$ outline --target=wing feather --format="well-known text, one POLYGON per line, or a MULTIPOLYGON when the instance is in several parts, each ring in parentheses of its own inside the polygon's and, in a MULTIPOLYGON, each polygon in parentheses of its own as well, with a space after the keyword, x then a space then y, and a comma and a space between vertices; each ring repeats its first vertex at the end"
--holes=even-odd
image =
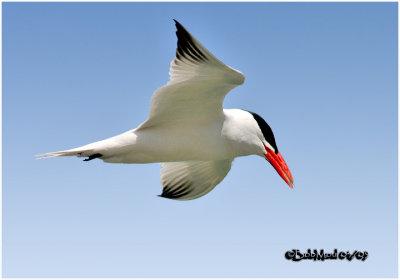
POLYGON ((159 196, 177 200, 191 200, 203 196, 209 192, 218 184, 223 180, 228 173, 231 167, 232 159, 226 159, 228 160, 208 161, 194 161, 174 162, 162 163, 161 176, 161 182, 163 186, 163 193, 159 196))
POLYGON ((164 86, 156 90, 152 97, 148 120, 138 128, 142 128, 161 124, 166 122, 177 121, 194 122, 198 120, 203 120, 214 119, 222 116, 223 112, 222 105, 224 98, 230 90, 244 82, 244 75, 238 71, 229 67, 220 61, 195 39, 179 22, 175 21, 177 30, 176 32, 178 40, 176 52, 176 55, 170 66, 170 81, 164 86))

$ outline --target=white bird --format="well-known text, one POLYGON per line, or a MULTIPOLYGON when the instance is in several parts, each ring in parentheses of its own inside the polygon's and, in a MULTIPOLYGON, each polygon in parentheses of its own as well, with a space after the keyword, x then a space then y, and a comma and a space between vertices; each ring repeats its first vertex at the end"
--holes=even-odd
POLYGON ((266 158, 288 185, 293 188, 293 178, 277 147, 273 133, 269 125, 258 114, 238 109, 222 109, 222 103, 227 93, 235 87, 244 83, 245 78, 242 73, 222 63, 191 35, 180 23, 175 20, 178 38, 176 56, 170 66, 170 82, 153 92, 148 119, 136 128, 116 136, 73 149, 38 155, 39 158, 67 156, 87 157, 86 161, 98 158, 110 163, 149 163, 160 162, 162 166, 161 173, 161 183, 163 187, 162 197, 179 200, 188 200, 197 198, 206 194, 222 181, 229 171, 234 158, 253 154, 266 158))

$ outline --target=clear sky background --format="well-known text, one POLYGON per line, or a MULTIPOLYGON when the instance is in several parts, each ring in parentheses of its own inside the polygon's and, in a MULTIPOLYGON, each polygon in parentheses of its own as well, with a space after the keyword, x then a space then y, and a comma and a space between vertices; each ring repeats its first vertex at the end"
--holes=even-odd
POLYGON ((397 268, 397 3, 55 3, 3 3, 3 274, 7 277, 324 277, 396 277, 397 268), (217 57, 246 75, 246 82, 228 95, 224 104, 225 108, 241 108, 256 112, 265 118, 274 131, 278 146, 293 174, 296 188, 291 190, 264 158, 252 156, 236 159, 228 176, 211 193, 197 200, 182 202, 156 197, 161 193, 159 164, 136 165, 106 164, 99 160, 87 162, 74 158, 36 160, 33 155, 76 147, 130 130, 146 119, 152 92, 168 81, 169 64, 175 55, 176 39, 173 18, 178 20, 217 57), (285 251, 298 248, 303 251, 309 248, 369 251, 367 261, 290 262, 284 258, 285 251))

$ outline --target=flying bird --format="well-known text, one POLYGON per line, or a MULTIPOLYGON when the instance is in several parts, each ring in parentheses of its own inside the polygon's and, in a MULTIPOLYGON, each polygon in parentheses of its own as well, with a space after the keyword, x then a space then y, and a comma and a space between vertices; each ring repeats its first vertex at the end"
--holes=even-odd
POLYGON ((273 132, 265 120, 256 113, 239 109, 223 109, 222 104, 227 93, 235 87, 244 83, 245 77, 242 73, 222 63, 185 29, 178 21, 174 20, 176 26, 177 44, 176 55, 170 65, 169 82, 154 92, 151 101, 148 119, 136 128, 116 136, 73 149, 38 155, 38 158, 46 158, 66 156, 86 157, 85 161, 99 159, 111 163, 161 163, 161 183, 163 187, 161 197, 178 200, 191 200, 205 195, 221 182, 231 169, 231 164, 236 157, 255 155, 265 158, 290 187, 294 187, 292 175, 278 149, 273 132))

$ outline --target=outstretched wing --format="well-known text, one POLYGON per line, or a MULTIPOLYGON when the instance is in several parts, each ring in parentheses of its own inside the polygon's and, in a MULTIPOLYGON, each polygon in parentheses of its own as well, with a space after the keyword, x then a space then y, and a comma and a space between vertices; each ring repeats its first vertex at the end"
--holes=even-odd
POLYGON ((142 128, 157 125, 168 122, 184 121, 189 122, 203 121, 204 120, 221 117, 223 113, 222 105, 225 95, 233 88, 243 83, 245 78, 243 74, 235 70, 224 64, 215 57, 192 36, 179 22, 175 21, 177 30, 176 32, 178 39, 176 55, 170 66, 170 81, 164 86, 155 91, 152 97, 149 116, 147 121, 139 127, 142 128))
POLYGON ((167 198, 178 200, 191 200, 203 196, 209 192, 218 184, 223 180, 230 170, 233 159, 226 159, 228 160, 206 161, 193 161, 173 162, 161 163, 162 167, 161 172, 161 183, 163 186, 163 191, 160 196, 167 198))

